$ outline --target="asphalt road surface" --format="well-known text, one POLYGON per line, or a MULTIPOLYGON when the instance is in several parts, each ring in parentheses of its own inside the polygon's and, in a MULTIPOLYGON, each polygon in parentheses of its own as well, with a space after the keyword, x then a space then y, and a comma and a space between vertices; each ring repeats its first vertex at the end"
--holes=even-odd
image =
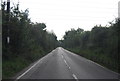
POLYGON ((57 48, 42 58, 36 62, 29 68, 24 72, 21 75, 17 76, 17 79, 118 79, 118 74, 108 69, 103 67, 98 64, 91 61, 80 56, 75 54, 60 47, 57 48))

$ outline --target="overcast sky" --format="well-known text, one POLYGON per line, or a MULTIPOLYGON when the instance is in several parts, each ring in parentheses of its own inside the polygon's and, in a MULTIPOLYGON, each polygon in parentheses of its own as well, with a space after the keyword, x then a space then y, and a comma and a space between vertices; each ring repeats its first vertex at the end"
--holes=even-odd
MULTIPOLYGON (((99 25, 100 24, 104 26, 108 24, 108 22, 112 21, 113 20, 117 17, 118 17, 118 1, 120 0, 19 0, 20 6, 20 10, 24 10, 28 8, 29 10, 29 17, 31 18, 32 22, 36 22, 45 23, 47 26, 47 30, 51 31, 52 29, 57 36, 60 40, 64 34, 66 30, 71 30, 69 29, 73 28, 77 29, 78 27, 83 29, 86 30, 91 30, 95 25, 99 25)), ((11 0, 12 3, 11 4, 14 2, 15 3, 19 1, 17 0, 11 0)))

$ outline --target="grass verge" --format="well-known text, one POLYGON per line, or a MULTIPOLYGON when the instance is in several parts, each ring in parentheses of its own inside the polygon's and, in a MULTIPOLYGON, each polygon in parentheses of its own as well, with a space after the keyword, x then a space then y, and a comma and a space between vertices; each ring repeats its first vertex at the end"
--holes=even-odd
POLYGON ((116 72, 119 73, 118 69, 119 70, 118 64, 118 60, 116 59, 112 59, 114 58, 109 57, 105 54, 97 53, 93 51, 87 49, 85 50, 82 49, 82 50, 78 48, 74 48, 76 49, 67 49, 79 55, 84 57, 97 63, 109 69, 111 69, 111 70, 116 72))

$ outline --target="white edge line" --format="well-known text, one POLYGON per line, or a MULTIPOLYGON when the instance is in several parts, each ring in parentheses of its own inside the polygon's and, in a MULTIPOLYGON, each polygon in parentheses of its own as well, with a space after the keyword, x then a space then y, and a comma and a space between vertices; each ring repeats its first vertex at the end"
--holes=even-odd
POLYGON ((32 69, 34 67, 42 60, 47 56, 45 56, 39 60, 32 66, 26 71, 22 74, 15 79, 19 79, 32 69))
POLYGON ((36 63, 26 71, 24 73, 17 77, 17 79, 19 79, 23 76, 34 67, 42 60, 40 60, 36 63))
MULTIPOLYGON (((97 65, 101 67, 114 73, 118 75, 120 75, 120 74, 109 69, 95 62, 91 60, 87 59, 88 61, 92 62, 92 63, 97 65)), ((85 57, 85 59, 86 59, 86 58, 85 57)))
MULTIPOLYGON (((112 72, 112 73, 115 73, 115 74, 120 75, 119 73, 115 72, 93 61, 81 56, 80 57, 84 58, 84 59, 87 59, 89 61, 103 68, 106 69, 112 72)), ((73 52, 66 50, 65 51, 68 51, 69 53, 73 55, 77 55, 77 54, 73 53, 73 52)), ((79 55, 78 55, 79 56, 79 55)))

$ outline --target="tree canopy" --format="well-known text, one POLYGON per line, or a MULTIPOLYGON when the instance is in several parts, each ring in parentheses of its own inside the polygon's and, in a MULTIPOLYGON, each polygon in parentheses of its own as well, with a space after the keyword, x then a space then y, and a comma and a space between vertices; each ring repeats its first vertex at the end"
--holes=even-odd
POLYGON ((93 27, 91 31, 84 31, 83 29, 79 28, 75 30, 76 29, 72 29, 70 30, 65 32, 65 34, 62 41, 61 39, 60 42, 64 48, 68 49, 81 55, 81 56, 85 56, 85 57, 100 63, 106 66, 111 68, 112 66, 112 70, 114 67, 114 70, 118 71, 119 68, 118 67, 119 64, 117 63, 120 63, 120 60, 118 60, 120 56, 120 53, 118 52, 120 44, 119 41, 120 43, 120 34, 119 36, 120 28, 120 19, 116 19, 115 22, 116 23, 110 23, 112 24, 108 27, 104 27, 100 25, 99 26, 97 25, 93 27))

